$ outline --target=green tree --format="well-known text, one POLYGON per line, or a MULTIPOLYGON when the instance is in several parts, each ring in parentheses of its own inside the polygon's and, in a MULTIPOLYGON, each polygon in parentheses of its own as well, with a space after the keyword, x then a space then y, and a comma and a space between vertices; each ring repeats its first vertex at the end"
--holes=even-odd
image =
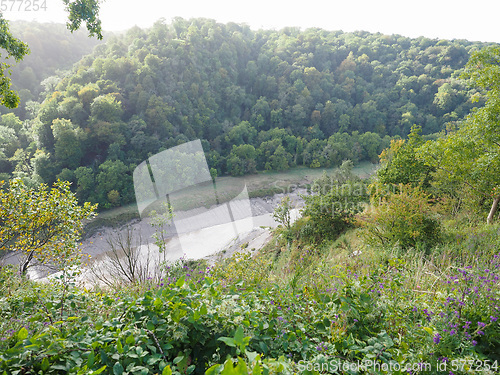
POLYGON ((132 179, 130 173, 130 168, 125 165, 122 161, 118 160, 112 161, 113 160, 108 160, 99 166, 99 172, 96 179, 97 184, 96 189, 99 193, 99 200, 106 208, 110 208, 111 206, 116 204, 118 199, 116 193, 108 194, 113 190, 119 193, 118 196, 122 199, 129 196, 133 187, 132 179), (110 196, 113 200, 113 202, 109 201, 110 196))
POLYGON ((320 242, 326 239, 333 239, 354 224, 354 215, 362 211, 364 203, 368 201, 368 195, 364 183, 358 178, 352 174, 352 169, 353 165, 351 161, 346 161, 333 176, 328 176, 325 172, 322 177, 314 181, 312 188, 313 194, 304 196, 305 205, 302 211, 303 216, 309 220, 308 226, 309 230, 308 236, 315 239, 320 242))
POLYGON ((242 121, 241 123, 233 127, 228 133, 226 137, 227 144, 235 145, 252 144, 257 135, 257 130, 247 121, 242 121))
POLYGON ((71 120, 61 119, 57 119, 53 121, 52 127, 55 140, 55 158, 60 163, 63 168, 66 167, 72 169, 74 169, 78 167, 83 154, 81 143, 82 133, 72 124, 71 120))
POLYGON ((51 190, 44 184, 31 188, 27 186, 19 179, 10 180, 9 188, 0 185, 0 250, 17 252, 21 254, 20 272, 24 275, 30 266, 35 262, 56 267, 60 269, 76 263, 81 259, 77 245, 83 228, 83 220, 91 219, 97 206, 86 203, 82 206, 78 205, 75 195, 71 192, 69 183, 65 181, 58 181, 51 190))
POLYGON ((435 168, 427 164, 417 152, 418 147, 422 145, 424 141, 421 135, 421 127, 414 125, 407 141, 401 140, 393 140, 389 149, 384 150, 380 156, 382 166, 377 173, 380 182, 384 184, 410 184, 414 186, 420 185, 425 188, 430 187, 431 173, 435 168))
POLYGON ((479 195, 491 201, 491 205, 487 219, 487 223, 492 223, 500 202, 500 61, 500 47, 493 46, 474 53, 467 64, 465 72, 462 77, 467 80, 471 86, 480 90, 486 101, 484 106, 473 111, 459 129, 435 141, 428 142, 421 150, 421 154, 430 165, 447 172, 448 176, 460 183, 468 185, 479 195))
POLYGON ((1 125, 0 126, 0 152, 3 156, 12 157, 14 153, 17 149, 19 145, 18 139, 14 130, 11 128, 1 125))
POLYGON ((285 149, 282 145, 279 145, 276 149, 273 155, 270 157, 269 162, 273 170, 281 171, 286 170, 288 169, 291 162, 292 157, 291 156, 285 149))
POLYGON ((272 215, 275 221, 284 226, 285 229, 289 230, 291 225, 291 211, 293 207, 292 202, 290 196, 286 196, 281 199, 280 203, 275 207, 272 215))
POLYGON ((237 146, 233 146, 233 147, 227 161, 227 168, 230 174, 234 176, 237 176, 256 172, 256 152, 255 148, 251 145, 245 144, 237 146))
POLYGON ((360 144, 364 152, 362 159, 366 159, 372 162, 377 162, 378 156, 382 150, 380 149, 382 144, 382 140, 380 136, 376 133, 366 132, 359 137, 360 144))
POLYGON ((90 106, 91 114, 93 119, 108 122, 115 122, 120 120, 123 113, 121 102, 116 100, 115 96, 112 94, 105 94, 107 95, 102 95, 95 98, 90 106))
POLYGON ((80 166, 75 171, 75 177, 77 181, 77 186, 76 193, 78 198, 80 202, 84 202, 88 200, 92 200, 95 196, 95 189, 96 191, 95 182, 95 175, 92 169, 88 167, 80 166))
POLYGON ((442 230, 437 214, 437 206, 431 204, 430 197, 420 186, 413 187, 410 185, 401 185, 401 190, 395 193, 391 193, 382 198, 380 202, 374 202, 374 211, 372 211, 365 225, 367 239, 369 243, 388 245, 399 245, 402 249, 414 248, 421 246, 428 248, 432 247, 440 242, 442 230))

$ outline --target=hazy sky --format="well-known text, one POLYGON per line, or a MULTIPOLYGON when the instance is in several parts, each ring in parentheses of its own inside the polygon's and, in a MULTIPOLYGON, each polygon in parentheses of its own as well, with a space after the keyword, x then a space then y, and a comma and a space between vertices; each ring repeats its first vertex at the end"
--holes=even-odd
MULTIPOLYGON (((453 0, 333 0, 327 1, 309 0, 305 1, 261 0, 244 1, 228 0, 180 0, 176 1, 162 0, 106 0, 101 8, 101 19, 105 30, 124 30, 135 25, 142 27, 149 27, 157 20, 162 17, 168 21, 177 15, 184 18, 199 17, 212 18, 224 23, 228 22, 245 23, 254 29, 263 28, 279 29, 286 26, 318 27, 330 30, 340 30, 347 31, 362 30, 415 37, 423 35, 430 38, 465 39, 475 41, 500 42, 500 0, 477 0, 473 1, 453 0)), ((29 20, 65 22, 62 0, 37 0, 39 4, 46 2, 46 11, 18 11, 19 5, 29 0, 17 0, 12 11, 8 10, 4 12, 4 17, 9 20, 22 19, 29 20)), ((9 7, 15 0, 5 0, 9 7)))

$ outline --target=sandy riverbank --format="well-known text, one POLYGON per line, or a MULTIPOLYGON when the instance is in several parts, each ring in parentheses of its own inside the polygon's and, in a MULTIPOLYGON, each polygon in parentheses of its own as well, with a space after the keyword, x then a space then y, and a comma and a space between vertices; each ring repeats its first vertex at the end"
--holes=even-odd
MULTIPOLYGON (((166 243, 164 252, 159 252, 153 237, 155 230, 149 217, 141 220, 133 220, 118 228, 104 227, 82 242, 81 247, 82 253, 90 255, 91 259, 90 263, 95 271, 84 270, 78 279, 82 285, 89 285, 93 283, 100 283, 96 275, 96 269, 103 279, 111 279, 117 264, 111 260, 115 258, 116 250, 124 260, 121 247, 126 246, 134 247, 137 268, 153 273, 163 261, 174 261, 181 258, 188 259, 205 259, 212 263, 231 256, 238 251, 253 251, 261 249, 271 238, 271 229, 279 225, 272 217, 273 210, 286 194, 278 194, 268 197, 250 198, 248 202, 251 215, 242 219, 210 226, 204 226, 200 229, 177 234, 174 226, 166 227, 166 243)), ((306 193, 304 188, 288 194, 291 198, 294 207, 291 213, 292 222, 299 217, 303 201, 300 195, 306 193)), ((213 208, 201 208, 180 213, 184 218, 195 217, 213 208)), ((42 270, 34 268, 28 273, 32 279, 43 279, 47 273, 42 270)), ((8 263, 18 264, 15 258, 10 258, 8 263)))
MULTIPOLYGON (((118 229, 109 227, 103 228, 92 236, 83 241, 81 248, 83 253, 88 254, 92 257, 96 257, 111 250, 110 241, 126 234, 127 226, 133 233, 135 242, 139 241, 144 245, 154 243, 152 236, 155 231, 149 217, 144 219, 132 221, 118 229)), ((231 223, 224 223, 197 230, 178 234, 192 245, 192 258, 200 258, 201 253, 207 255, 221 250, 225 245, 229 245, 231 240, 224 242, 228 235, 224 235, 234 225, 231 223)), ((245 232, 253 237, 265 227, 274 228, 277 224, 272 217, 273 211, 285 194, 277 194, 269 197, 250 198, 251 217, 240 221, 244 222, 245 232)), ((299 194, 306 194, 306 191, 301 189, 288 194, 292 199, 295 210, 292 216, 297 217, 299 209, 304 204, 299 194)), ((178 253, 175 239, 178 235, 173 227, 166 228, 167 235, 170 240, 168 244, 174 253, 178 253)), ((190 217, 209 209, 198 209, 184 212, 185 216, 190 217)), ((245 238, 241 235, 240 242, 245 238)))

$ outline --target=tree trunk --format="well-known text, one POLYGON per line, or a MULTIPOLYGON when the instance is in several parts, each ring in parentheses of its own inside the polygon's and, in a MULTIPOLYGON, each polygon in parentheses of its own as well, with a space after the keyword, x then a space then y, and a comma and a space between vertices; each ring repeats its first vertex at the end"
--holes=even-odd
POLYGON ((492 224, 493 223, 493 219, 496 212, 497 211, 500 200, 500 195, 496 197, 495 197, 489 214, 487 218, 487 222, 488 224, 492 224))
POLYGON ((25 277, 29 266, 29 265, 33 258, 33 252, 29 252, 29 253, 26 259, 21 263, 20 268, 20 272, 21 276, 25 277))

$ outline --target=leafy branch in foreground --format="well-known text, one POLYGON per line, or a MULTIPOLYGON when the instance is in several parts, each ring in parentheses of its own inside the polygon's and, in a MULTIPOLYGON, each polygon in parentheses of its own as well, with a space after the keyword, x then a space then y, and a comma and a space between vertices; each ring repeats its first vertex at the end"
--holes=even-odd
MULTIPOLYGON (((86 26, 90 36, 95 36, 100 40, 103 38, 101 26, 101 22, 99 18, 99 10, 100 0, 62 0, 66 6, 66 10, 69 14, 68 17, 67 28, 72 32, 80 28, 82 21, 86 23, 86 26)), ((0 12, 0 47, 6 51, 6 59, 13 58, 16 63, 20 61, 31 52, 27 44, 16 38, 11 33, 8 21, 3 18, 3 14, 0 12)), ((11 89, 10 69, 11 65, 4 62, 0 62, 0 104, 9 108, 17 108, 20 102, 20 99, 17 93, 11 89)))
MULTIPOLYGON (((10 31, 8 22, 4 19, 2 14, 0 12, 0 47, 4 49, 7 53, 6 59, 13 57, 16 62, 21 61, 25 55, 29 54, 30 51, 28 45, 13 36, 10 31)), ((17 94, 11 88, 11 79, 8 77, 11 73, 9 69, 10 65, 4 62, 0 62, 0 104, 10 108, 16 108, 18 105, 20 100, 17 94)))
POLYGON ((96 36, 99 40, 103 39, 100 19, 98 18, 99 12, 100 0, 63 0, 63 2, 66 6, 66 9, 69 13, 67 26, 70 31, 75 31, 80 28, 82 21, 86 23, 87 30, 89 31, 90 36, 96 36))

